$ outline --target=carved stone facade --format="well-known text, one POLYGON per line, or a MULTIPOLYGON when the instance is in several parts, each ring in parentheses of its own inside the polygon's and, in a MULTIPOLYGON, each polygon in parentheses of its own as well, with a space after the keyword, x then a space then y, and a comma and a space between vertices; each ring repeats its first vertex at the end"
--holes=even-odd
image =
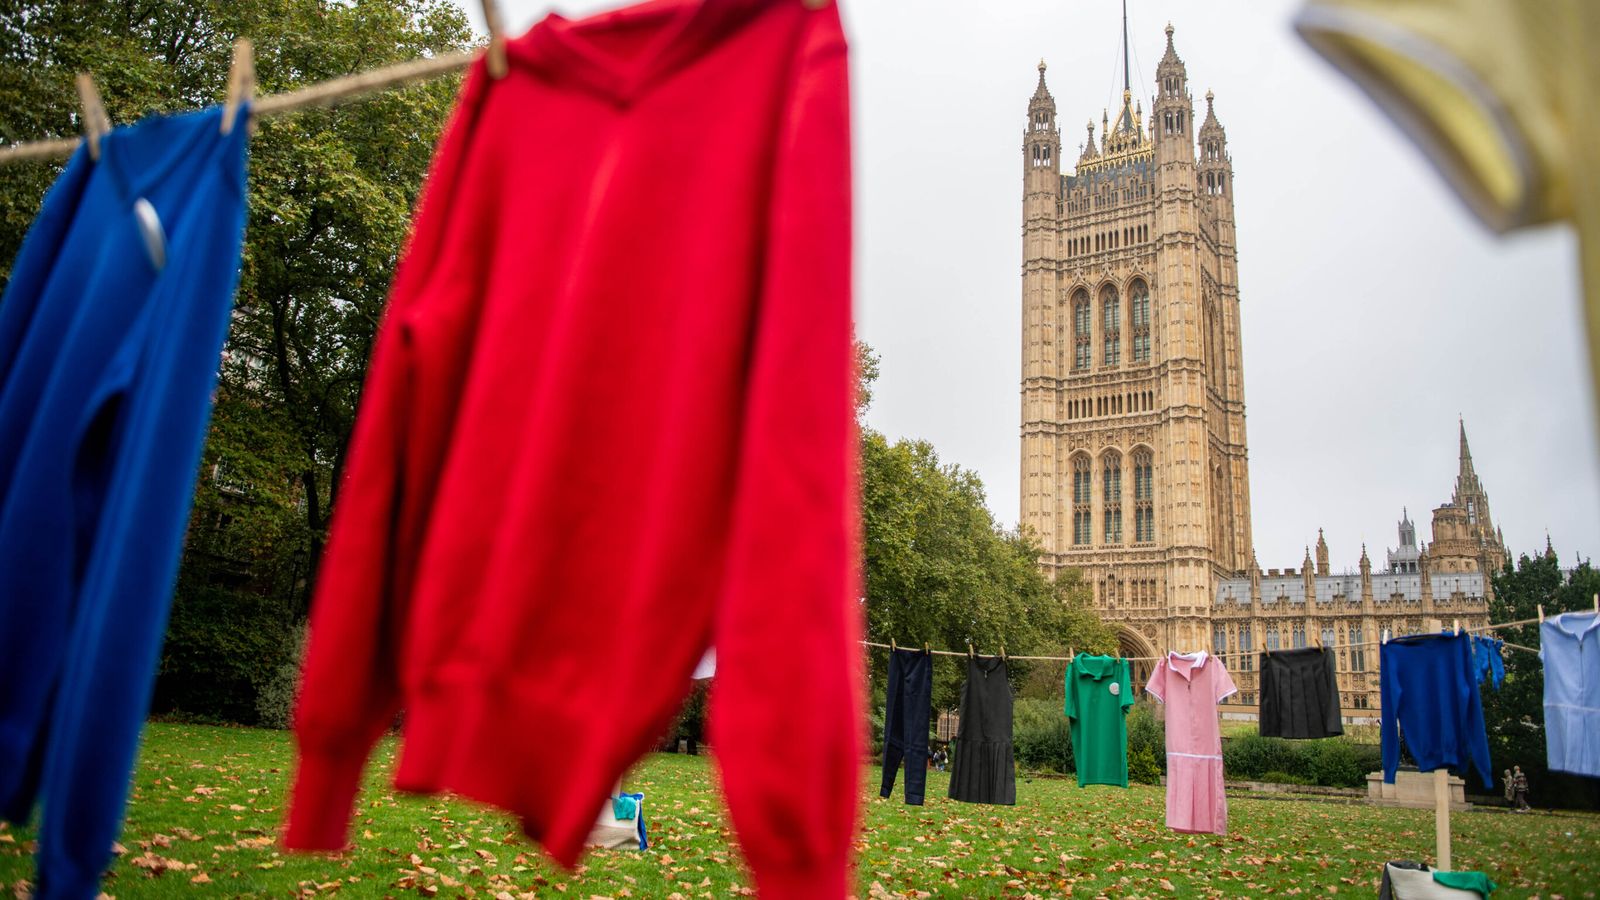
POLYGON ((1203 122, 1196 118, 1185 70, 1168 25, 1149 126, 1126 84, 1117 120, 1103 114, 1099 141, 1092 121, 1072 174, 1063 174, 1060 132, 1042 61, 1023 141, 1024 212, 1021 522, 1038 534, 1048 570, 1079 569, 1093 586, 1096 605, 1106 619, 1121 624, 1125 654, 1153 655, 1157 648, 1202 646, 1210 634, 1211 608, 1219 580, 1247 568, 1252 548, 1231 166, 1225 135, 1208 92, 1203 122))
POLYGON ((1357 570, 1331 574, 1327 542, 1319 530, 1315 564, 1309 547, 1300 568, 1270 569, 1264 574, 1253 562, 1247 572, 1219 581, 1214 605, 1212 638, 1205 646, 1213 652, 1237 654, 1228 661, 1240 690, 1234 703, 1251 709, 1260 701, 1256 652, 1320 645, 1336 646, 1341 705, 1348 717, 1374 717, 1379 707, 1378 658, 1376 645, 1385 631, 1397 636, 1459 624, 1464 628, 1488 624, 1488 600, 1492 593, 1491 575, 1503 565, 1506 555, 1502 536, 1490 520, 1487 496, 1475 474, 1463 426, 1461 431, 1460 472, 1452 501, 1433 509, 1433 543, 1418 547, 1415 527, 1405 512, 1398 525, 1399 546, 1388 551, 1388 570, 1375 573, 1363 545, 1357 570))
MULTIPOLYGON (((1078 569, 1090 585, 1100 616, 1118 627, 1124 655, 1151 656, 1166 649, 1261 650, 1270 638, 1281 647, 1377 638, 1383 627, 1400 634, 1421 629, 1429 616, 1476 625, 1486 620, 1486 571, 1498 568, 1505 555, 1462 433, 1462 467, 1452 502, 1434 511, 1434 545, 1418 551, 1410 521, 1402 522, 1402 546, 1386 572, 1374 577, 1363 549, 1360 574, 1329 575, 1326 543, 1319 537, 1317 562, 1263 576, 1255 563, 1252 540, 1231 158, 1210 92, 1199 122, 1169 24, 1148 125, 1126 82, 1118 118, 1103 113, 1098 140, 1093 121, 1070 174, 1064 174, 1056 106, 1041 63, 1023 137, 1023 365, 1021 389, 1021 523, 1036 532, 1047 572, 1078 569)), ((1348 709, 1376 708, 1376 646, 1339 664, 1348 709)), ((1241 702, 1255 705, 1254 660, 1241 673, 1241 702)))

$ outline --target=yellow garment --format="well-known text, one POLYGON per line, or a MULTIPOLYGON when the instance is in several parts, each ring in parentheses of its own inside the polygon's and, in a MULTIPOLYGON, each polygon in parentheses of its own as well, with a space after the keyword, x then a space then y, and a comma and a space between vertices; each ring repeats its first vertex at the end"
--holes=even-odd
POLYGON ((1594 397, 1600 398, 1600 124, 1596 114, 1600 95, 1600 0, 1311 0, 1295 19, 1295 27, 1309 44, 1358 83, 1418 143, 1473 212, 1492 229, 1502 232, 1537 224, 1569 219, 1576 226, 1579 238, 1594 397))

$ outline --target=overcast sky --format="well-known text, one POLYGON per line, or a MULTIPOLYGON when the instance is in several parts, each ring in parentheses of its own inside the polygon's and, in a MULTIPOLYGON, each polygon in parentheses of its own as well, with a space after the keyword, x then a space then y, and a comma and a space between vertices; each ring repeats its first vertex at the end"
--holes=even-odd
MULTIPOLYGON (((1513 554, 1542 549, 1547 528, 1565 565, 1596 550, 1600 482, 1580 320, 1574 241, 1558 227, 1498 240, 1473 221, 1418 152, 1356 89, 1306 48, 1289 28, 1296 0, 1129 0, 1134 91, 1147 107, 1169 20, 1201 115, 1205 90, 1213 89, 1234 165, 1254 540, 1262 567, 1296 567, 1323 526, 1335 569, 1354 568, 1363 540, 1380 566, 1404 505, 1430 540, 1430 509, 1449 500, 1457 467, 1457 415, 1464 416, 1478 473, 1513 554)), ((929 439, 946 460, 978 471, 996 517, 1009 526, 1018 518, 1019 462, 1021 139, 1040 58, 1046 59, 1067 159, 1075 159, 1085 123, 1115 102, 1121 91, 1120 8, 1115 0, 998 0, 991 2, 844 0, 853 56, 857 186, 857 313, 860 335, 880 353, 883 368, 869 422, 891 436, 929 439)), ((552 8, 573 17, 621 5, 615 0, 499 0, 508 29, 515 35, 552 8)), ((477 2, 466 1, 476 27, 483 28, 477 2)))

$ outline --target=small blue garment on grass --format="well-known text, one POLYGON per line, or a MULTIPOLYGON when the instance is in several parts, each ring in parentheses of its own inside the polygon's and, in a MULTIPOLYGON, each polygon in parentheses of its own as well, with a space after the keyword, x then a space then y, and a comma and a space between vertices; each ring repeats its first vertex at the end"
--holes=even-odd
POLYGON ((51 190, 15 261, 0 308, 0 816, 20 823, 41 806, 36 898, 94 898, 120 828, 142 724, 147 714, 237 280, 245 215, 246 127, 221 135, 221 108, 149 119, 102 136, 97 162, 81 146, 51 190))
POLYGON ((630 794, 623 793, 613 799, 613 816, 619 820, 632 820, 638 815, 639 799, 630 794))
POLYGON ((636 832, 639 842, 639 850, 649 850, 646 823, 643 808, 644 793, 622 793, 613 799, 613 816, 619 820, 632 820, 636 822, 636 832))

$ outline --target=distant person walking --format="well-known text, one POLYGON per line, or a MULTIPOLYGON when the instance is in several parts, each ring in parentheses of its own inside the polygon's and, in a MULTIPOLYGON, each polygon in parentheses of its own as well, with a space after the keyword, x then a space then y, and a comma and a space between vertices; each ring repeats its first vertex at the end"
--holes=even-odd
POLYGON ((1514 766, 1512 776, 1512 788, 1517 811, 1527 811, 1531 808, 1527 801, 1527 797, 1529 788, 1528 779, 1519 766, 1514 766))

